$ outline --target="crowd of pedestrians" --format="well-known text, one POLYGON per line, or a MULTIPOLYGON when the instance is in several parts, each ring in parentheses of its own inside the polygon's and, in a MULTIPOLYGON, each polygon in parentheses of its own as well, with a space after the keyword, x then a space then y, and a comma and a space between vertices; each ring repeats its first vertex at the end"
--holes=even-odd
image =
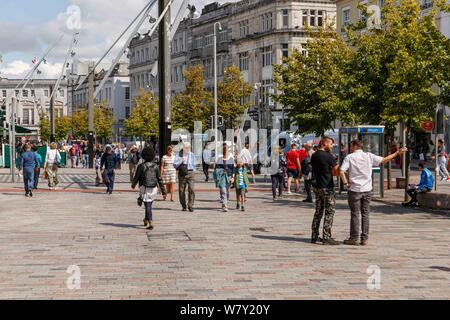
MULTIPOLYGON (((335 245, 342 243, 331 237, 335 211, 336 197, 335 178, 340 177, 344 188, 348 190, 348 204, 350 211, 350 227, 349 238, 342 242, 347 245, 367 245, 369 237, 369 216, 373 185, 372 178, 372 169, 399 158, 407 149, 401 148, 384 158, 363 150, 363 141, 352 140, 350 152, 340 166, 332 152, 335 141, 329 137, 323 137, 317 147, 307 143, 300 148, 294 143, 286 155, 281 146, 273 150, 277 156, 271 157, 273 171, 271 177, 273 201, 283 199, 284 190, 290 195, 293 181, 295 192, 299 192, 302 178, 305 196, 304 203, 313 203, 315 198, 315 210, 311 227, 311 242, 335 245), (320 237, 320 225, 323 229, 320 237)), ((116 170, 120 170, 123 161, 128 163, 130 181, 133 189, 139 186, 138 204, 145 207, 144 225, 150 230, 154 229, 153 214, 153 202, 158 198, 158 189, 165 201, 170 192, 170 201, 175 201, 175 185, 178 181, 179 202, 183 211, 195 212, 195 185, 197 165, 190 143, 184 141, 180 152, 175 152, 173 146, 169 146, 159 162, 154 146, 147 146, 141 149, 134 145, 127 151, 118 145, 94 146, 94 160, 97 176, 97 184, 105 184, 107 194, 113 194, 116 170)), ((229 211, 231 198, 231 189, 235 191, 236 210, 245 211, 246 196, 250 185, 249 176, 255 178, 253 158, 248 144, 238 152, 235 145, 224 142, 217 157, 211 149, 205 148, 202 154, 202 169, 207 183, 212 168, 215 185, 218 189, 223 213, 229 211)), ((47 147, 44 160, 39 152, 39 146, 27 144, 18 146, 18 166, 23 173, 25 196, 33 197, 33 190, 38 188, 40 172, 42 168, 50 190, 55 190, 58 184, 58 169, 61 163, 61 155, 56 144, 52 143, 47 147)), ((424 163, 420 163, 421 180, 419 184, 410 186, 408 192, 412 200, 404 205, 417 205, 417 195, 433 190, 434 176, 424 163)), ((84 168, 90 160, 86 143, 82 142, 68 149, 72 166, 76 167, 79 161, 84 168)), ((441 179, 450 180, 447 168, 448 157, 440 140, 434 156, 438 157, 441 179)))

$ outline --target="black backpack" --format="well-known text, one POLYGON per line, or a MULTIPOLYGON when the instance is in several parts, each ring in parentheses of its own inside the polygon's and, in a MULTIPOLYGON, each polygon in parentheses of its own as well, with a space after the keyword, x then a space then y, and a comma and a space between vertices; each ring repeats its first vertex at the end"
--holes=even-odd
POLYGON ((144 164, 145 168, 144 173, 144 182, 143 184, 145 187, 152 188, 156 187, 158 183, 157 174, 157 168, 156 164, 152 162, 153 163, 146 163, 144 164))

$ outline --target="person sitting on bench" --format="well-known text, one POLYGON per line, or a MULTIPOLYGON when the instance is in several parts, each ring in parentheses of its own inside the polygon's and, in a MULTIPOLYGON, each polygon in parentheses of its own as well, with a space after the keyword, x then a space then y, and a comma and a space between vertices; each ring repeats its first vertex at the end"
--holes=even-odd
POLYGON ((424 193, 431 192, 433 188, 434 184, 434 177, 432 173, 429 169, 425 167, 424 163, 419 163, 419 170, 421 173, 420 183, 417 185, 411 185, 407 192, 412 199, 408 202, 403 203, 404 206, 417 206, 418 204, 417 195, 420 193, 424 193))

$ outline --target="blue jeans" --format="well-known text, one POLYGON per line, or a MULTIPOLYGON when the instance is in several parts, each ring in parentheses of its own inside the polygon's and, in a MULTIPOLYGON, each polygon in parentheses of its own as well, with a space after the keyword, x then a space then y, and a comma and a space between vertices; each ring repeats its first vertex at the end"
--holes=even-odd
POLYGON ((107 191, 111 193, 113 192, 114 182, 115 178, 115 174, 114 169, 105 169, 103 173, 103 179, 107 187, 107 191))
POLYGON ((40 172, 40 168, 36 168, 38 169, 35 169, 34 176, 34 189, 37 189, 39 181, 40 172))
POLYGON ((88 168, 89 166, 89 154, 83 154, 83 168, 88 168))
POLYGON ((24 188, 27 193, 31 191, 33 191, 32 190, 34 186, 34 168, 25 168, 27 167, 23 168, 23 172, 24 188))
POLYGON ((153 221, 152 216, 152 208, 153 202, 144 202, 145 206, 145 220, 152 221, 153 221))
POLYGON ((230 197, 230 192, 231 182, 228 182, 226 185, 226 186, 219 188, 220 194, 220 198, 223 205, 227 207, 228 206, 228 202, 230 197))

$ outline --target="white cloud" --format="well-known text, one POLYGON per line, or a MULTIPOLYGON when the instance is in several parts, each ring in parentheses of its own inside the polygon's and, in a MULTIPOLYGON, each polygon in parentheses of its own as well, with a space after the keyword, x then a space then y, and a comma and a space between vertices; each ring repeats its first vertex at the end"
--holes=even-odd
MULTIPOLYGON (((7 78, 22 78, 32 69, 33 65, 20 60, 15 60, 5 65, 7 66, 0 68, 0 76, 7 78)), ((58 63, 52 64, 48 63, 46 64, 42 63, 38 68, 41 72, 40 76, 36 74, 36 78, 52 79, 56 79, 59 75, 61 71, 62 67, 62 63, 58 63)))
POLYGON ((6 65, 5 67, 1 68, 0 69, 0 75, 3 77, 15 77, 20 76, 24 74, 30 70, 30 65, 22 61, 18 60, 14 60, 6 65))

